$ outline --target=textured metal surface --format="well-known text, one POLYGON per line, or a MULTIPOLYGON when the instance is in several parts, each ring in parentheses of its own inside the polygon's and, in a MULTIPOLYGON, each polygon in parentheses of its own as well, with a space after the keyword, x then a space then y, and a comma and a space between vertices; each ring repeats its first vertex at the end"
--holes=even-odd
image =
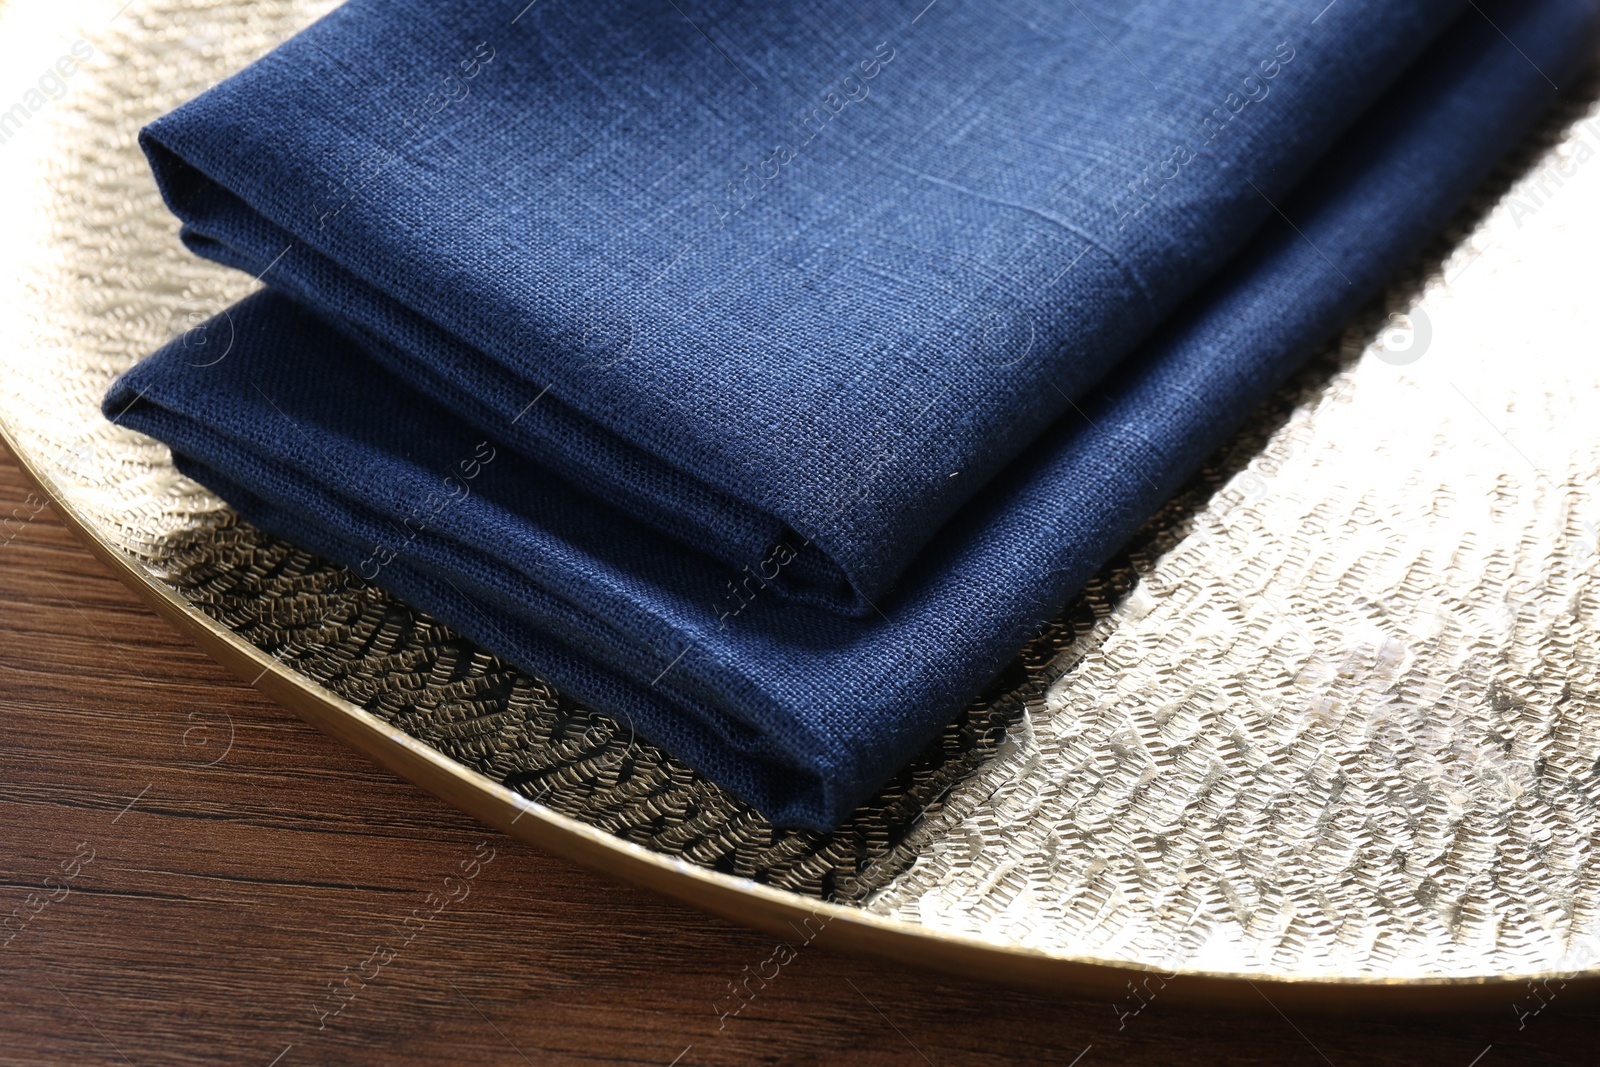
POLYGON ((992 767, 959 786, 946 817, 918 828, 916 864, 869 904, 902 919, 1048 951, 1120 957, 1185 970, 1408 978, 1594 969, 1600 957, 1600 874, 1593 853, 1600 816, 1599 586, 1600 371, 1595 362, 1592 248, 1600 196, 1600 167, 1585 167, 1600 142, 1587 105, 1573 104, 1546 131, 1565 142, 1517 161, 1520 180, 1485 191, 1483 224, 1397 285, 1392 304, 1348 329, 1334 374, 1320 383, 1312 373, 1263 448, 1179 529, 1187 532, 1082 640, 1064 644, 1043 675, 1049 697, 1027 715, 1020 769, 992 767))
MULTIPOLYGON (((1600 876, 1589 860, 1600 818, 1600 728, 1595 575, 1600 572, 1600 374, 1590 352, 1599 318, 1586 261, 1600 222, 1600 130, 1577 124, 1588 105, 1572 104, 1483 197, 1475 213, 1371 315, 1275 401, 956 725, 843 829, 831 835, 780 831, 664 753, 341 570, 241 523, 213 495, 174 474, 164 448, 101 420, 97 401, 113 375, 250 290, 252 282, 182 251, 133 140, 138 126, 263 52, 328 5, 140 0, 130 5, 15 1, 0 11, 3 69, 41 70, 81 38, 95 54, 0 150, 9 232, 0 253, 0 420, 58 497, 152 576, 277 660, 478 772, 624 840, 706 867, 939 931, 1062 955, 1273 978, 1468 977, 1599 968, 1600 876)), ((229 340, 215 330, 190 339, 221 354, 229 340)))

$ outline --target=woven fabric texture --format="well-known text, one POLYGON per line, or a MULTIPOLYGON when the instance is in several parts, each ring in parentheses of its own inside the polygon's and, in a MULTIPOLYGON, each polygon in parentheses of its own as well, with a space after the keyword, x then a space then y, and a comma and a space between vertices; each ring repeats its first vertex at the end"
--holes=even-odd
POLYGON ((1592 0, 1481 4, 1345 0, 1319 14, 1282 2, 994 7, 947 1, 911 17, 874 4, 487 6, 353 0, 261 61, 148 128, 144 144, 190 248, 258 275, 268 285, 202 333, 227 349, 179 338, 116 384, 106 412, 171 444, 178 464, 262 525, 334 558, 649 736, 785 824, 831 827, 930 739, 1268 393, 1427 239, 1591 54, 1596 32, 1592 0))

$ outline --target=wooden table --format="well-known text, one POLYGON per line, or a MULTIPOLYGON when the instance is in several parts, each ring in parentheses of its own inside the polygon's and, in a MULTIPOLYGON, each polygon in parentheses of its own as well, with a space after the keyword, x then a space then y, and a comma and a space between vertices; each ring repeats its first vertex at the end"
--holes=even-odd
POLYGON ((1153 1002, 1139 1014, 1120 1017, 1110 1003, 1021 993, 806 948, 737 1017, 721 1018, 712 1006, 746 967, 757 968, 773 953, 772 939, 614 882, 505 838, 328 739, 224 672, 144 607, 43 507, 8 455, 0 455, 0 514, 20 515, 0 531, 0 916, 0 1064, 227 1064, 286 1067, 314 1064, 936 1064, 1437 1064, 1488 1067, 1535 1062, 1595 1064, 1600 1009, 1557 996, 1540 1014, 1518 1018, 1512 1007, 1463 1018, 1396 1022, 1283 1016, 1263 997, 1258 1014, 1233 1016, 1153 1002), (404 917, 464 869, 477 875, 391 958, 371 952, 404 917))

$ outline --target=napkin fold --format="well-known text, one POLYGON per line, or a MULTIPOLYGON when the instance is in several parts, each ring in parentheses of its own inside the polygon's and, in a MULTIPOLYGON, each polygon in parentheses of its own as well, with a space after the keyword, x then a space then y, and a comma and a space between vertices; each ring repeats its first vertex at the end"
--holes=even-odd
POLYGON ((453 0, 352 0, 268 56, 143 132, 159 184, 194 250, 257 275, 342 327, 396 374, 505 438, 508 444, 667 537, 754 570, 783 542, 796 552, 769 582, 780 595, 868 616, 931 536, 975 493, 1236 251, 1327 148, 1465 6, 1464 0, 1343 0, 1316 21, 1304 4, 1179 0, 1142 5, 1015 6, 947 0, 925 10, 844 0, 670 4, 652 0, 471 4, 453 0))
POLYGON ((1195 2, 994 9, 949 0, 910 14, 874 5, 494 5, 353 0, 276 51, 145 131, 145 146, 190 248, 260 276, 269 287, 133 368, 106 397, 107 414, 170 443, 176 463, 260 525, 331 557, 637 729, 785 825, 834 826, 938 732, 1280 382, 1421 246, 1593 53, 1593 0, 1309 4, 1195 2))

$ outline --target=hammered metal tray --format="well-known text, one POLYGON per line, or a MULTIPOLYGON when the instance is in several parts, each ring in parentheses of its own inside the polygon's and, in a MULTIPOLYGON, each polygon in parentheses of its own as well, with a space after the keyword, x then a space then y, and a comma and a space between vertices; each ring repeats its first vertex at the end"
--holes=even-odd
POLYGON ((223 663, 330 734, 510 834, 776 934, 1018 983, 1121 995, 1134 977, 1174 999, 1393 1009, 1512 1002, 1530 982, 1600 989, 1600 481, 1600 314, 1588 261, 1600 228, 1599 83, 1589 82, 1545 124, 1425 258, 1244 430, 938 742, 834 834, 780 830, 662 751, 332 564, 251 528, 207 491, 174 473, 165 447, 105 422, 97 404, 111 378, 178 333, 222 356, 230 338, 199 325, 253 288, 252 281, 183 252, 135 142, 137 128, 266 51, 331 5, 325 0, 14 0, 0 9, 0 69, 27 72, 88 52, 0 142, 7 234, 0 246, 0 432, 61 514, 130 585, 223 663))

